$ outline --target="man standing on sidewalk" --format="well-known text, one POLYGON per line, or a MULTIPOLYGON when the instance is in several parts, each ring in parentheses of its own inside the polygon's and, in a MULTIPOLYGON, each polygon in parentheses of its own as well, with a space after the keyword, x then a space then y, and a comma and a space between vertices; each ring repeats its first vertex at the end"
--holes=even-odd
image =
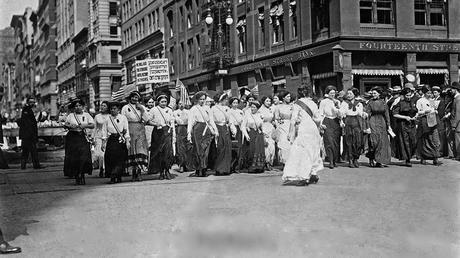
POLYGON ((36 104, 35 100, 32 96, 27 99, 27 103, 23 108, 21 117, 19 123, 19 137, 22 141, 22 150, 21 169, 25 169, 29 154, 30 153, 32 157, 32 161, 34 169, 38 169, 43 168, 40 164, 38 159, 38 155, 37 151, 36 144, 38 140, 38 133, 37 122, 34 113, 33 108, 36 104))

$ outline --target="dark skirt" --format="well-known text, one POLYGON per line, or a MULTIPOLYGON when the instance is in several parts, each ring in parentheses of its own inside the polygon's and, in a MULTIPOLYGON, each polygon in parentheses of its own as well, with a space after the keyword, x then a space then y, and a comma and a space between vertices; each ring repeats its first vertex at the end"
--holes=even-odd
POLYGON ((92 174, 92 167, 91 150, 90 143, 88 143, 83 133, 73 131, 69 131, 65 138, 65 147, 64 170, 64 175, 67 176, 74 177, 80 174, 92 174))
POLYGON ((170 127, 163 127, 160 129, 155 127, 152 132, 152 138, 151 136, 152 143, 150 149, 150 156, 149 173, 157 173, 164 172, 165 170, 169 171, 173 163, 172 135, 172 131, 170 131, 170 127))
POLYGON ((122 176, 126 169, 126 165, 128 154, 128 150, 125 143, 120 143, 118 134, 114 134, 109 137, 107 141, 105 153, 104 155, 105 169, 108 175, 109 175, 113 178, 118 178, 122 176))
POLYGON ((380 114, 375 114, 377 115, 372 115, 369 119, 369 125, 371 132, 368 138, 368 150, 367 157, 372 160, 374 160, 378 163, 385 164, 389 164, 391 160, 391 156, 390 141, 388 135, 388 133, 384 116, 380 114))
POLYGON ((243 136, 239 126, 236 126, 237 131, 235 137, 232 136, 232 152, 231 171, 233 172, 240 171, 242 164, 242 157, 244 156, 243 151, 243 136))
POLYGON ((4 155, 3 150, 0 149, 0 169, 9 169, 9 167, 7 161, 5 157, 5 153, 4 155))
POLYGON ((342 134, 342 129, 341 129, 339 120, 337 117, 336 119, 324 118, 323 123, 326 127, 323 137, 326 154, 326 156, 329 162, 338 162, 340 159, 340 138, 342 134))
POLYGON ((363 149, 363 133, 362 124, 359 117, 355 116, 347 116, 344 120, 345 125, 344 132, 344 149, 345 154, 344 156, 346 160, 358 159, 362 153, 363 149))
POLYGON ((206 169, 208 166, 208 157, 211 143, 213 139, 213 135, 208 127, 205 133, 206 123, 201 122, 197 122, 193 128, 192 137, 193 147, 194 145, 193 153, 197 161, 197 163, 194 169, 199 170, 206 169))
POLYGON ((187 138, 187 125, 180 125, 176 127, 176 150, 177 162, 179 166, 183 166, 183 167, 191 169, 195 167, 195 164, 194 155, 192 155, 193 151, 193 144, 188 141, 187 138))
POLYGON ((214 163, 214 169, 216 172, 216 174, 230 174, 231 170, 231 163, 232 159, 231 154, 232 148, 232 144, 230 132, 228 126, 224 126, 216 125, 219 133, 219 137, 217 138, 216 149, 216 153, 214 163))
POLYGON ((396 136, 394 138, 395 146, 396 150, 394 151, 395 157, 401 160, 410 160, 415 154, 417 146, 416 129, 415 122, 409 121, 400 120, 396 122, 395 128, 395 132, 396 136))
POLYGON ((417 153, 420 159, 428 160, 432 160, 436 159, 440 157, 439 149, 440 147, 439 134, 436 126, 432 127, 428 127, 427 121, 427 117, 421 117, 418 124, 417 133, 417 140, 418 138, 417 147, 417 153))
POLYGON ((264 136, 263 132, 253 129, 249 129, 249 133, 250 141, 245 140, 243 147, 242 146, 244 155, 242 155, 242 167, 243 171, 250 173, 260 173, 264 172, 265 160, 265 143, 264 136))

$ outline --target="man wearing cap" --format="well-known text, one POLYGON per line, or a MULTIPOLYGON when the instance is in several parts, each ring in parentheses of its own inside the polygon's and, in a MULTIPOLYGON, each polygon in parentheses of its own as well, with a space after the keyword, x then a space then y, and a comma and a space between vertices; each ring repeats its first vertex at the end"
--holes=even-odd
POLYGON ((27 98, 27 103, 23 109, 22 112, 21 118, 19 122, 19 137, 22 141, 22 150, 21 169, 25 169, 28 158, 30 153, 32 158, 33 168, 38 169, 43 168, 40 164, 37 150, 36 145, 38 141, 38 134, 37 121, 34 114, 33 108, 35 107, 36 103, 35 99, 31 97, 27 98))
POLYGON ((452 129, 454 136, 455 141, 454 146, 455 146, 454 151, 454 155, 455 159, 460 160, 460 84, 457 82, 453 82, 451 88, 454 97, 452 106, 451 115, 451 123, 452 129))
POLYGON ((131 141, 130 147, 128 151, 128 168, 131 167, 133 172, 132 177, 132 181, 141 181, 141 177, 140 175, 142 171, 147 171, 148 161, 148 145, 145 130, 145 125, 150 119, 149 115, 144 106, 139 103, 140 95, 139 91, 134 91, 129 95, 128 100, 129 101, 122 109, 121 114, 127 117, 131 141))

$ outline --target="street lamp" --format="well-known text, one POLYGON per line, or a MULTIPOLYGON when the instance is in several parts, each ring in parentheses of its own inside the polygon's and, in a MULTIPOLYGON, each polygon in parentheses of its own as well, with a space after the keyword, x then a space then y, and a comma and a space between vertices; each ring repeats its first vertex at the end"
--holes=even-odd
MULTIPOLYGON (((219 62, 219 74, 223 68, 223 57, 222 38, 223 34, 221 17, 222 15, 222 10, 225 9, 227 10, 227 16, 225 20, 225 22, 228 26, 232 25, 234 21, 233 20, 231 13, 231 1, 227 1, 219 0, 218 1, 214 1, 214 4, 209 7, 217 8, 218 10, 218 29, 217 33, 218 37, 219 62)), ((205 18, 205 22, 209 25, 213 24, 214 20, 211 13, 211 8, 207 8, 207 17, 205 18)))

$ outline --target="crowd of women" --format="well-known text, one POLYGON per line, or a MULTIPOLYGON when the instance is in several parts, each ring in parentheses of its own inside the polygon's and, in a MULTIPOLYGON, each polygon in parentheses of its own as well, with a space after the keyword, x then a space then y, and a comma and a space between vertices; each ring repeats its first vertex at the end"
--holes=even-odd
POLYGON ((458 84, 444 88, 423 86, 417 89, 410 82, 403 87, 394 87, 389 94, 377 86, 362 96, 355 87, 339 93, 333 85, 324 89, 324 97, 319 100, 312 99, 308 88, 299 88, 297 94, 286 91, 260 98, 251 94, 236 98, 224 93, 216 94, 212 99, 203 91, 195 93, 192 107, 179 102, 175 111, 169 107, 169 96, 161 95, 147 101, 145 106, 140 103, 141 95, 133 91, 128 98, 128 103, 122 106, 117 102, 103 102, 99 114, 93 118, 83 110, 84 103, 78 99, 71 102, 69 115, 66 120, 66 126, 69 130, 66 140, 64 175, 75 178, 77 184, 85 184, 85 174, 91 174, 92 168, 91 146, 88 130, 94 130, 94 158, 101 164, 99 176, 110 178, 110 183, 121 182, 123 175, 131 171, 133 181, 140 181, 143 174, 159 174, 159 179, 173 179, 170 170, 173 164, 177 164, 181 171, 195 171, 189 176, 206 177, 211 170, 217 177, 234 173, 261 173, 277 165, 283 168, 283 184, 301 186, 318 182, 318 171, 323 170, 323 159, 331 170, 339 163, 346 161, 350 168, 358 168, 360 155, 365 154, 371 167, 387 167, 392 157, 403 161, 403 165, 412 166, 411 160, 418 157, 424 165, 428 159, 435 165, 441 164, 438 158, 458 155, 448 131, 453 98, 460 90, 458 84))

